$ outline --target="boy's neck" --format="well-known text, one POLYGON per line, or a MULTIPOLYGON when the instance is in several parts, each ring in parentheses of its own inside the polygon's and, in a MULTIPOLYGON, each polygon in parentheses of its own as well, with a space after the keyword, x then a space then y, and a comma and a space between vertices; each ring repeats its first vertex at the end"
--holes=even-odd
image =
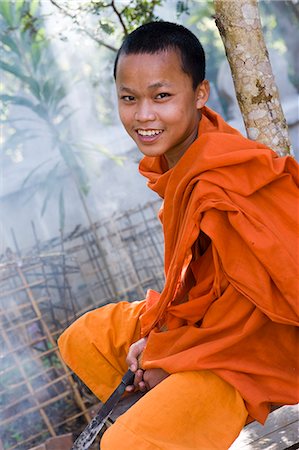
POLYGON ((188 149, 197 138, 198 136, 199 123, 200 123, 202 116, 202 114, 200 110, 199 112, 199 117, 196 129, 194 133, 192 139, 191 137, 190 142, 188 146, 186 146, 186 148, 178 154, 170 155, 172 154, 164 154, 165 160, 168 166, 168 169, 170 169, 174 167, 186 152, 188 149))

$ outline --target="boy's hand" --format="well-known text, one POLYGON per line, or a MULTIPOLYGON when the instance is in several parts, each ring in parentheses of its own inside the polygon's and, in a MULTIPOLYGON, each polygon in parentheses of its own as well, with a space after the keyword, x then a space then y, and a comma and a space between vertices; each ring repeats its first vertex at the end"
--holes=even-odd
POLYGON ((162 369, 157 368, 144 371, 139 367, 139 360, 145 347, 147 342, 147 338, 142 338, 130 346, 128 354, 126 360, 128 366, 135 374, 134 384, 126 387, 126 392, 133 392, 138 387, 140 391, 144 392, 151 389, 167 377, 170 375, 162 369))
POLYGON ((149 369, 143 372, 143 381, 145 385, 145 390, 149 390, 153 388, 162 381, 170 375, 170 374, 164 371, 163 369, 159 368, 155 368, 153 369, 149 369))

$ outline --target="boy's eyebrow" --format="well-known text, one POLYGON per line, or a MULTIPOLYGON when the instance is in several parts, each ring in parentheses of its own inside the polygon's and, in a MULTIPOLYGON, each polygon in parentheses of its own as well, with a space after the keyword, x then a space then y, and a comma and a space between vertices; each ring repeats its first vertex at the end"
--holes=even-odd
MULTIPOLYGON (((164 87, 171 87, 171 83, 166 82, 162 81, 160 81, 149 85, 148 88, 149 89, 154 89, 164 87)), ((132 93, 136 92, 132 89, 123 85, 120 86, 120 91, 124 91, 132 93)))
POLYGON ((132 93, 134 92, 133 90, 125 86, 121 85, 119 89, 120 91, 124 91, 132 93))

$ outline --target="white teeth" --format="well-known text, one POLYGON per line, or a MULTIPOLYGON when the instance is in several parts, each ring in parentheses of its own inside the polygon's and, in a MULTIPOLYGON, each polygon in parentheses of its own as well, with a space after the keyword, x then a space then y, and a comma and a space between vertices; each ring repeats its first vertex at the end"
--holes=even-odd
POLYGON ((163 131, 161 130, 145 130, 139 129, 137 130, 138 134, 139 134, 143 136, 152 136, 160 134, 163 131))

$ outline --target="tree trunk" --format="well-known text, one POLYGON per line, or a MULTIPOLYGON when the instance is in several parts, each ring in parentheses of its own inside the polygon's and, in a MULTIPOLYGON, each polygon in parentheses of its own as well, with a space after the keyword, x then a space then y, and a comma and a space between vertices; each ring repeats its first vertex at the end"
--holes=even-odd
POLYGON ((287 126, 281 106, 277 87, 273 75, 262 31, 257 0, 214 0, 216 23, 225 47, 226 53, 231 69, 238 101, 249 139, 260 141, 274 150, 280 155, 289 154, 291 146, 288 135, 287 126))

